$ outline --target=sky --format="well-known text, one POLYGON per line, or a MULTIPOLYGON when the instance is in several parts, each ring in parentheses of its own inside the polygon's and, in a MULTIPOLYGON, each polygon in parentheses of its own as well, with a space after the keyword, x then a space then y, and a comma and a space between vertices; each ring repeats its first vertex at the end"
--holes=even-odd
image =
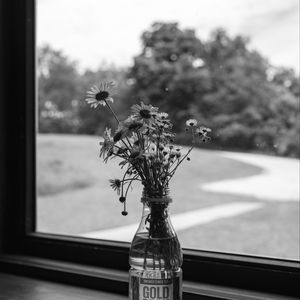
POLYGON ((216 27, 224 27, 231 36, 241 34, 250 38, 250 48, 258 51, 274 65, 294 68, 299 75, 299 0, 146 0, 37 0, 37 42, 39 46, 47 43, 56 49, 60 49, 73 60, 77 61, 80 69, 89 68, 95 70, 105 63, 123 67, 132 65, 134 56, 141 52, 140 35, 156 21, 178 22, 181 29, 190 28, 195 29, 198 37, 205 40, 216 27))

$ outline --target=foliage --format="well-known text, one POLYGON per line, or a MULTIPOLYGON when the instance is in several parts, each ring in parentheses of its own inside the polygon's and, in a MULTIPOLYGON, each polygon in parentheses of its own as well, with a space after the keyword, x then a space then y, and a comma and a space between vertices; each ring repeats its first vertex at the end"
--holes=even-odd
POLYGON ((128 108, 138 100, 153 104, 168 112, 173 121, 177 136, 176 143, 186 143, 183 122, 192 116, 214 129, 214 147, 221 149, 233 149, 299 157, 299 104, 300 86, 299 81, 293 70, 273 67, 256 51, 249 49, 249 39, 239 35, 231 37, 222 29, 215 30, 207 40, 200 40, 193 29, 180 29, 177 23, 155 23, 141 35, 142 47, 140 54, 135 57, 133 66, 128 69, 120 69, 113 66, 104 66, 96 71, 87 70, 83 73, 79 73, 74 62, 70 61, 63 53, 44 46, 39 52, 39 132, 54 132, 100 134, 107 124, 112 127, 113 118, 102 110, 96 110, 92 115, 81 100, 84 96, 81 92, 95 83, 94 78, 109 80, 114 79, 121 84, 117 89, 121 92, 114 97, 119 100, 114 107, 117 113, 123 118, 129 113, 128 108))
POLYGON ((69 61, 69 59, 59 51, 54 50, 48 46, 46 46, 38 50, 38 69, 39 99, 38 103, 39 121, 39 128, 40 132, 76 132, 78 120, 77 115, 77 106, 78 102, 77 98, 79 91, 78 83, 80 82, 75 62, 69 61))
MULTIPOLYGON (((126 70, 118 69, 113 66, 106 66, 106 68, 95 71, 87 70, 83 73, 79 73, 76 62, 69 60, 61 51, 57 51, 46 45, 39 49, 38 54, 38 95, 39 99, 38 103, 39 109, 38 113, 39 119, 39 132, 44 133, 65 133, 96 134, 103 132, 105 124, 113 123, 111 117, 102 111, 98 110, 91 114, 89 108, 81 101, 84 97, 84 92, 90 85, 94 83, 95 78, 109 79, 114 78, 120 82, 119 90, 125 94, 127 86, 125 76, 126 70)), ((121 103, 116 106, 117 111, 122 110, 123 104, 121 103)))
POLYGON ((136 56, 134 65, 129 75, 136 81, 131 92, 146 101, 159 105, 168 110, 174 119, 175 126, 183 119, 193 115, 214 129, 216 134, 214 145, 220 148, 226 148, 267 152, 293 156, 299 156, 299 144, 298 140, 299 124, 297 120, 299 116, 299 83, 291 70, 271 68, 267 61, 258 52, 249 50, 247 39, 238 35, 231 39, 223 29, 218 29, 212 33, 209 39, 204 42, 197 38, 193 30, 181 30, 176 23, 156 23, 142 35, 143 48, 140 55, 136 56), (269 73, 273 69, 273 79, 269 79, 269 73))

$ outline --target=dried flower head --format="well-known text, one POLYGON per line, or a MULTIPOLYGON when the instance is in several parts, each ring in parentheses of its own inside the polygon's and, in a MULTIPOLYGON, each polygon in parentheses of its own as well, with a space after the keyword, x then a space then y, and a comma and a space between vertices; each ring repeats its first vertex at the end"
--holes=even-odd
POLYGON ((117 191, 118 196, 120 193, 121 183, 122 183, 120 179, 110 179, 109 182, 110 182, 110 186, 111 186, 113 190, 117 191))

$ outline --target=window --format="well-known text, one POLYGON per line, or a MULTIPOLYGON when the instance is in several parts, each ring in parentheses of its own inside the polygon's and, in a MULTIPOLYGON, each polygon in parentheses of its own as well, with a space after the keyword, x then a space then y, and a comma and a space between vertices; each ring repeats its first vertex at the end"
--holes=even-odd
MULTIPOLYGON (((1 268, 73 283, 96 286, 97 279, 102 278, 101 285, 97 288, 108 288, 122 293, 126 293, 126 278, 122 272, 127 270, 128 245, 120 242, 100 241, 46 233, 35 232, 35 170, 34 166, 35 158, 35 100, 34 96, 35 88, 34 72, 35 68, 34 49, 35 45, 34 36, 35 21, 34 14, 34 1, 27 1, 21 4, 16 1, 2 4, 4 13, 2 21, 11 30, 5 29, 3 37, 4 53, 1 57, 6 75, 1 84, 1 121, 6 125, 0 128, 4 138, 3 148, 5 151, 1 161, 7 168, 1 170, 1 184, 2 188, 1 193, 1 251, 0 262, 1 268), (77 263, 76 267, 70 268, 70 263, 77 263), (12 98, 16 101, 2 101, 12 98)), ((199 284, 203 283, 289 295, 297 295, 296 287, 299 280, 299 266, 296 262, 202 251, 186 250, 184 256, 186 288, 186 296, 207 293, 207 289, 199 284), (192 281, 197 282, 202 289, 197 289, 197 285, 191 286, 192 281)), ((211 295, 216 295, 211 288, 211 295)))
POLYGON ((268 66, 261 53, 265 53, 275 66, 278 62, 297 68, 296 57, 298 45, 296 2, 263 4, 258 1, 238 3, 234 1, 218 2, 222 7, 222 15, 216 9, 213 1, 190 1, 189 6, 183 1, 150 2, 142 5, 135 1, 89 2, 77 0, 70 7, 68 1, 59 1, 61 9, 57 12, 57 1, 37 1, 38 108, 37 165, 37 231, 51 233, 130 242, 139 222, 141 210, 139 203, 141 189, 136 185, 128 197, 128 217, 121 217, 122 207, 115 192, 109 186, 108 179, 117 178, 123 175, 115 159, 106 164, 98 158, 100 137, 106 126, 115 127, 113 117, 109 117, 105 108, 91 110, 84 101, 86 90, 97 81, 105 78, 117 81, 118 87, 113 108, 123 117, 131 105, 140 99, 160 107, 170 114, 177 136, 178 143, 185 144, 190 142, 184 131, 185 120, 193 116, 213 129, 213 140, 209 147, 214 147, 216 151, 199 148, 192 151, 191 162, 183 164, 169 186, 174 200, 171 206, 173 222, 184 248, 188 248, 299 260, 299 173, 297 117, 297 91, 296 76, 288 69, 268 66), (266 12, 273 16, 283 11, 288 6, 289 14, 282 20, 263 17, 266 12), (289 46, 282 51, 274 46, 279 38, 289 46), (268 32, 257 32, 260 21, 268 28, 268 32), (269 31, 278 32, 280 26, 281 33, 274 41, 269 31), (99 21, 110 26, 98 27, 99 21), (293 59, 285 59, 287 52, 293 59), (53 24, 54 11, 57 19, 53 24), (232 13, 239 9, 239 14, 232 13), (246 41, 249 34, 251 41, 246 41), (257 48, 256 54, 251 50, 257 48))

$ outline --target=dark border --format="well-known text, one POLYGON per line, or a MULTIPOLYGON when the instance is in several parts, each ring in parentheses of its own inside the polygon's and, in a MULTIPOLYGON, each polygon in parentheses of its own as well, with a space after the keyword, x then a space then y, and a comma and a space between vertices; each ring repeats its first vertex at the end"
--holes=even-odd
MULTIPOLYGON (((67 236, 35 233, 35 168, 35 40, 35 0, 29 0, 25 1, 12 0, 2 2, 1 23, 5 32, 2 36, 4 48, 1 58, 5 75, 0 89, 2 98, 0 106, 1 130, 4 153, 0 159, 6 169, 1 171, 1 181, 0 218, 0 252, 37 257, 54 261, 60 261, 81 264, 109 269, 116 272, 129 270, 128 259, 129 244, 118 242, 101 241, 67 236)), ((203 251, 184 250, 184 280, 194 282, 198 284, 206 284, 273 293, 289 296, 300 296, 298 285, 300 281, 300 266, 298 262, 203 251)), ((64 274, 64 278, 68 277, 73 275, 64 274)), ((57 276, 57 280, 62 280, 57 276)), ((117 286, 115 292, 118 292, 117 286)))

